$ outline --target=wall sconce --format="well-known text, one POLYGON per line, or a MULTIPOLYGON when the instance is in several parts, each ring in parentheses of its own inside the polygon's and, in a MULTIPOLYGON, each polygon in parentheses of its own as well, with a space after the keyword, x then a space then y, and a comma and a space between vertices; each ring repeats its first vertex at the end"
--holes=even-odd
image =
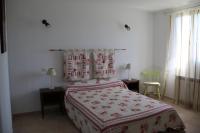
POLYGON ((42 24, 46 25, 44 26, 46 27, 50 27, 50 23, 45 19, 43 19, 42 22, 42 24))
POLYGON ((131 29, 129 25, 125 24, 124 26, 127 31, 130 31, 131 29))

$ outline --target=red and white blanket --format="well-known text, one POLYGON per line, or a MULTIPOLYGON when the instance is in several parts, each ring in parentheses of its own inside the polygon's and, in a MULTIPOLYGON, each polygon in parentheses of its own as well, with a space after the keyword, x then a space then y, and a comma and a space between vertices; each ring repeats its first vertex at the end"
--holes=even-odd
POLYGON ((137 93, 128 90, 124 83, 120 81, 115 82, 93 85, 74 86, 67 89, 65 97, 65 104, 68 114, 78 128, 84 133, 118 133, 127 133, 131 132, 138 133, 155 133, 159 131, 164 131, 167 127, 174 128, 185 128, 183 123, 176 112, 172 106, 166 104, 137 93))

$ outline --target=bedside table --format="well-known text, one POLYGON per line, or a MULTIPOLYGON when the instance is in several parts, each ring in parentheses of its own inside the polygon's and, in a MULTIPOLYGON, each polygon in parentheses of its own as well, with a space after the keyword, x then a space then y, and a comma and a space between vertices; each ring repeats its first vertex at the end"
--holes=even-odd
POLYGON ((125 80, 122 80, 127 86, 129 89, 130 90, 134 91, 139 93, 139 80, 135 79, 130 79, 132 80, 123 79, 125 80))
POLYGON ((61 87, 56 87, 53 89, 46 88, 42 88, 41 87, 40 92, 41 108, 42 118, 44 118, 44 110, 45 106, 55 105, 59 105, 61 111, 63 112, 64 110, 64 101, 65 89, 61 87))

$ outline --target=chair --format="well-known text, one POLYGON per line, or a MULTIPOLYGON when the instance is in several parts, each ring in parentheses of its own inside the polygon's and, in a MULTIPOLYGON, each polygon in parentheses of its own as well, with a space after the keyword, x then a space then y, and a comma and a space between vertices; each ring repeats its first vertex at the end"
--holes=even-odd
POLYGON ((147 95, 148 93, 148 88, 151 87, 155 88, 156 90, 157 91, 153 93, 156 94, 160 100, 161 95, 160 92, 160 83, 159 81, 160 77, 160 73, 159 71, 151 70, 146 70, 145 72, 144 70, 141 74, 144 80, 143 84, 144 86, 144 95, 147 95))

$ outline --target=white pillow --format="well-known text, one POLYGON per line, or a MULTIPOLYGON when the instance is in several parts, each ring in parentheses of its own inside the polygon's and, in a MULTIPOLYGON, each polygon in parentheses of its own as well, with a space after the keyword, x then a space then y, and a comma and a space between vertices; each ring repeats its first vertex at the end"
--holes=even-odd
POLYGON ((75 82, 77 81, 72 82, 68 82, 66 83, 66 87, 79 86, 86 86, 90 85, 103 84, 112 82, 119 81, 117 78, 110 78, 108 79, 94 79, 82 81, 79 81, 75 82))

